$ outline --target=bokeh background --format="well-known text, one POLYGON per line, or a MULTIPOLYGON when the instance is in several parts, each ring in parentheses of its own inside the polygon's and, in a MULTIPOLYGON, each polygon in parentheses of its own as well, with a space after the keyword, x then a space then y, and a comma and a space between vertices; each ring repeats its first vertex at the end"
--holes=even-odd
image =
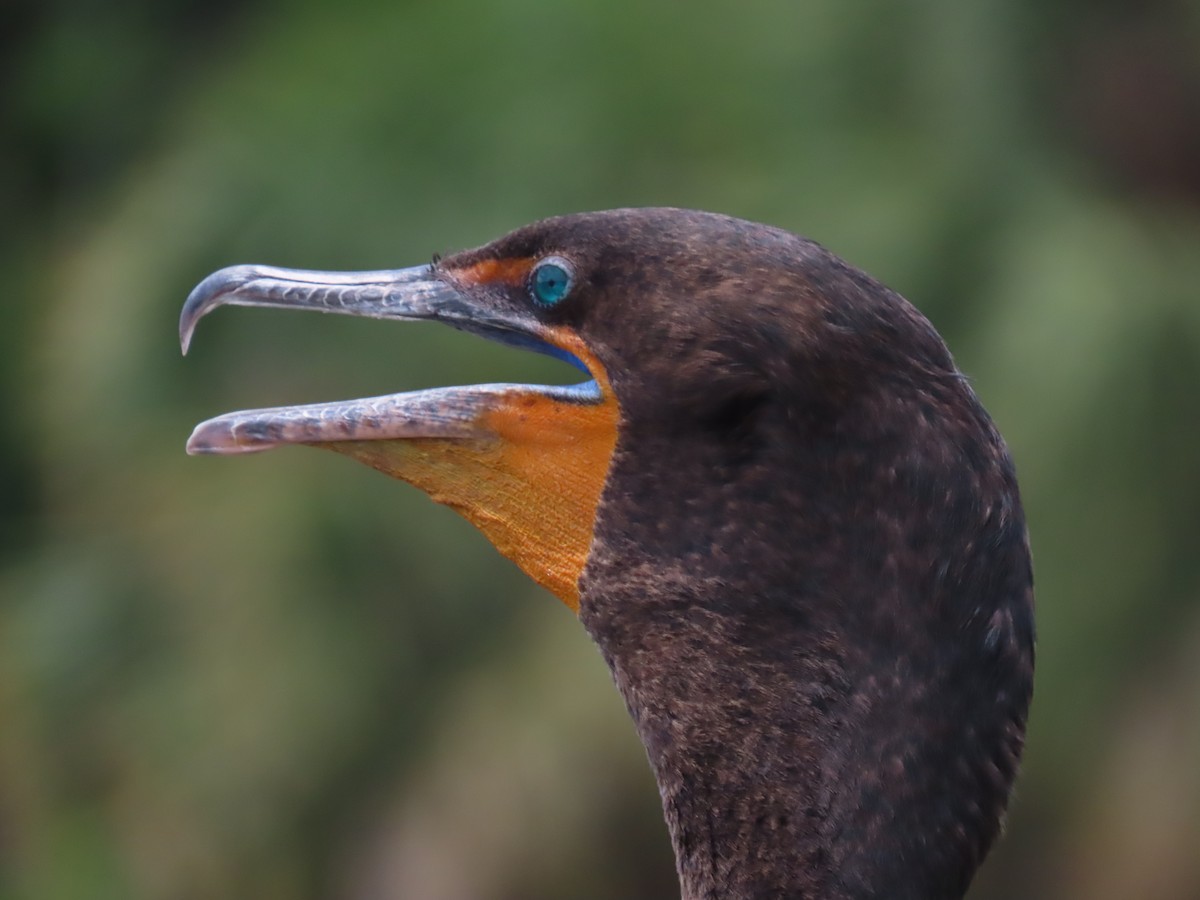
POLYGON ((1008 439, 1019 466, 1035 548, 1040 634, 1037 689, 1025 768, 1007 832, 973 887, 972 898, 1200 899, 1200 5, 1193 0, 690 1, 304 2, 9 0, 0 18, 0 898, 414 898, 420 900, 675 897, 669 845, 643 754, 601 660, 567 610, 524 578, 465 523, 409 488, 336 456, 300 448, 240 459, 186 458, 182 446, 195 421, 231 409, 486 380, 571 379, 560 366, 439 328, 229 309, 202 323, 190 358, 180 359, 175 329, 183 297, 210 270, 239 261, 322 268, 389 268, 481 242, 543 215, 624 205, 693 205, 766 221, 810 235, 905 293, 938 324, 1008 439))

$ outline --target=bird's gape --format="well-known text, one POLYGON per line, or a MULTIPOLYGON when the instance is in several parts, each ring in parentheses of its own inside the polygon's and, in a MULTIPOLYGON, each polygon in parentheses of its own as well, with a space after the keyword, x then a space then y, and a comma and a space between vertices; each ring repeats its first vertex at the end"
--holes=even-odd
MULTIPOLYGON (((483 436, 467 440, 430 438, 331 442, 319 444, 418 487, 437 502, 450 506, 478 528, 499 551, 574 611, 579 611, 579 580, 591 548, 596 511, 617 438, 618 406, 601 364, 579 345, 573 350, 593 374, 603 398, 595 403, 565 401, 534 391, 512 391, 480 415, 477 424, 483 436)), ((560 334, 562 346, 577 345, 570 334, 560 334)))

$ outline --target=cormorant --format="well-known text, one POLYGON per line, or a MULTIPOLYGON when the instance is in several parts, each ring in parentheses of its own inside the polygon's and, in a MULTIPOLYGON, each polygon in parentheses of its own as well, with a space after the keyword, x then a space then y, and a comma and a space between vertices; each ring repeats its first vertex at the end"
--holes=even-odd
POLYGON ((574 609, 602 652, 639 732, 658 783, 684 898, 938 899, 961 897, 998 832, 1021 754, 1033 675, 1034 637, 1031 561, 1013 464, 997 431, 930 323, 902 297, 807 239, 782 230, 715 214, 673 209, 630 209, 548 218, 478 248, 408 269, 343 274, 239 265, 212 274, 188 297, 180 322, 184 350, 198 319, 220 305, 272 306, 407 320, 428 320, 568 360, 589 378, 572 388, 509 384, 442 388, 364 400, 227 414, 199 425, 187 445, 191 453, 242 453, 298 442, 331 448, 413 484, 460 512, 527 573, 574 609))

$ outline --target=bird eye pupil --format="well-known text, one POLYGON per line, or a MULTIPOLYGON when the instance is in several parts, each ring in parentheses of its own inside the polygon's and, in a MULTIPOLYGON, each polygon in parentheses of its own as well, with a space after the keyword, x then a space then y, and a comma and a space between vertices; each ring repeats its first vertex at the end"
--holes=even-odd
POLYGON ((571 275, 565 266, 555 262, 545 262, 538 266, 534 272, 531 286, 534 299, 542 305, 550 306, 562 300, 567 294, 571 287, 571 275))

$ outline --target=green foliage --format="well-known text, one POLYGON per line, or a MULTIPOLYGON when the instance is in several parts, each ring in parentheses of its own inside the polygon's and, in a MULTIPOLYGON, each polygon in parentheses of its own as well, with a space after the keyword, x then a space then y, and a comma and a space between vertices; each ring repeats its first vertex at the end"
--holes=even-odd
POLYGON ((408 488, 328 455, 296 450, 237 460, 185 458, 182 445, 193 422, 231 408, 366 395, 435 384, 573 377, 560 365, 441 330, 243 310, 206 318, 187 362, 179 358, 173 328, 186 291, 208 271, 237 261, 324 268, 383 268, 478 243, 540 216, 588 208, 664 204, 716 209, 806 232, 902 291, 935 319, 1009 440, 1019 465, 1033 534, 1039 597, 1039 674, 1026 771, 1008 831, 972 897, 1192 898, 1200 889, 1200 516, 1200 295, 1200 12, 1164 1, 1133 12, 1068 3, 690 3, 547 2, 126 4, 119 10, 64 0, 21 9, 4 47, 0 356, 0 898, 376 897, 499 898, 670 896, 675 883, 653 784, 603 665, 570 615, 502 560, 469 526, 408 488))

